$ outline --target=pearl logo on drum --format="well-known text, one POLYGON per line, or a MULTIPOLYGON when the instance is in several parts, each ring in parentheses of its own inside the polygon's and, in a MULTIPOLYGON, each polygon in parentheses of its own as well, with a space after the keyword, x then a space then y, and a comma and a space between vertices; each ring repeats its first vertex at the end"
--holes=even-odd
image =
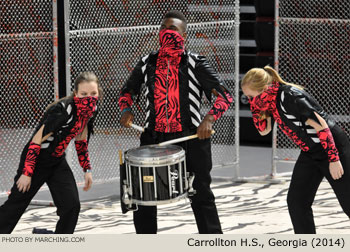
POLYGON ((154 181, 154 177, 152 176, 143 176, 143 182, 148 183, 153 183, 154 181))
POLYGON ((178 171, 176 170, 172 172, 170 172, 171 178, 171 182, 172 192, 177 194, 179 193, 176 189, 176 179, 177 181, 179 177, 178 175, 178 171))

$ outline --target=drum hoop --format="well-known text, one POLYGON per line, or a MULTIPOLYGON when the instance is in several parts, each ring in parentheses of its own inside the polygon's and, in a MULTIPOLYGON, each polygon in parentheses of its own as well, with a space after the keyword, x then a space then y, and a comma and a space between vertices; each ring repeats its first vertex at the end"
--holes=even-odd
POLYGON ((167 156, 159 157, 140 157, 130 156, 128 153, 129 151, 134 150, 141 147, 136 147, 138 148, 134 148, 127 151, 125 155, 125 161, 130 161, 136 164, 166 164, 170 158, 171 161, 175 159, 180 160, 186 156, 185 153, 184 149, 180 148, 182 149, 178 152, 167 156))
POLYGON ((173 203, 185 198, 188 197, 188 193, 187 192, 175 198, 170 199, 166 200, 152 201, 146 201, 131 199, 125 199, 124 202, 126 204, 136 204, 146 206, 150 206, 161 205, 173 203))
POLYGON ((169 160, 163 160, 159 161, 157 160, 153 160, 153 162, 148 161, 150 160, 139 162, 133 161, 125 159, 125 162, 130 165, 132 166, 143 167, 160 167, 177 164, 182 162, 185 161, 185 156, 181 157, 183 158, 178 159, 173 158, 169 160))

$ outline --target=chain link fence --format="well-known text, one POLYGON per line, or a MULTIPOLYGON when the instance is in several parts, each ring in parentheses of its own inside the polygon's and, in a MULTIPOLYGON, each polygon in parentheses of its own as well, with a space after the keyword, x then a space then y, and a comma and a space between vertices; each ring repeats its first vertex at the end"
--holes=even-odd
MULTIPOLYGON (((305 1, 287 0, 278 0, 276 6, 276 17, 277 22, 276 37, 276 66, 282 78, 286 81, 299 84, 305 87, 307 92, 316 98, 325 110, 328 113, 334 117, 340 127, 350 136, 350 78, 349 74, 350 70, 350 61, 349 57, 350 53, 350 14, 348 11, 350 8, 350 1, 310 0, 305 1)), ((274 128, 274 134, 273 159, 274 167, 281 162, 295 162, 300 151, 298 147, 288 138, 283 133, 280 129, 274 128)))
MULTIPOLYGON (((118 150, 125 151, 133 147, 139 146, 139 139, 140 133, 132 129, 121 128, 119 121, 121 116, 117 103, 119 93, 133 68, 141 57, 160 47, 158 38, 159 26, 166 12, 173 9, 182 11, 188 20, 188 41, 186 47, 191 51, 205 55, 227 85, 236 96, 238 85, 238 28, 239 8, 238 1, 207 1, 203 2, 183 1, 168 1, 164 2, 144 1, 94 1, 70 0, 69 13, 70 21, 69 44, 71 84, 80 72, 88 70, 96 73, 100 80, 105 93, 95 125, 95 135, 91 140, 89 146, 95 182, 102 182, 119 179, 119 165, 118 150)), ((213 162, 214 166, 228 166, 232 171, 232 178, 238 175, 234 168, 238 163, 238 108, 237 103, 232 105, 222 118, 215 125, 216 133, 212 141, 213 162)), ((134 104, 135 124, 144 126, 145 110, 145 97, 141 94, 139 104, 134 104)), ((75 151, 71 148, 72 155, 70 161, 73 171, 82 173, 75 155, 75 151)), ((204 101, 202 111, 203 115, 210 109, 211 105, 204 101)))
POLYGON ((55 81, 57 77, 55 74, 54 47, 55 29, 53 19, 54 15, 53 0, 31 1, 7 0, 9 1, 1 1, 0 34, 0 46, 1 50, 0 61, 1 70, 0 75, 0 193, 4 193, 10 189, 13 183, 13 178, 18 167, 21 151, 30 138, 36 125, 37 125, 43 114, 47 105, 55 100, 58 95, 56 91, 55 81))

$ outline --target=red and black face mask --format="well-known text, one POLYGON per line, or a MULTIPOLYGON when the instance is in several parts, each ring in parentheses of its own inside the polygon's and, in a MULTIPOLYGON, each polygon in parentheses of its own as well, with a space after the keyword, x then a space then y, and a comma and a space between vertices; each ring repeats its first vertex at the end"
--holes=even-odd
POLYGON ((159 32, 159 37, 160 47, 161 45, 160 52, 161 50, 163 54, 166 54, 170 56, 180 55, 183 53, 184 49, 184 38, 176 31, 168 29, 164 29, 159 32))
POLYGON ((268 89, 260 94, 256 96, 251 99, 249 99, 250 104, 260 111, 265 111, 270 110, 274 107, 275 103, 276 96, 278 91, 279 83, 272 83, 272 85, 268 87, 268 89))
POLYGON ((98 98, 97 97, 89 96, 80 98, 75 96, 74 99, 75 104, 77 108, 77 113, 78 117, 89 118, 91 118, 93 114, 93 113, 96 109, 97 102, 98 98))
POLYGON ((166 132, 176 132, 182 130, 180 114, 179 81, 179 68, 183 52, 184 52, 184 39, 178 32, 168 29, 164 29, 159 32, 159 38, 161 47, 159 50, 156 66, 156 70, 155 72, 157 77, 155 82, 154 103, 156 118, 155 127, 155 131, 166 132))

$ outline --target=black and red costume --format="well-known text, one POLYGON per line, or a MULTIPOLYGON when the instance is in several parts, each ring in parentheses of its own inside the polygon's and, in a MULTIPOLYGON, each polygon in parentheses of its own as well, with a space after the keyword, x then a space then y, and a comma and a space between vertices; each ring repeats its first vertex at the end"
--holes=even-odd
POLYGON ((350 217, 350 143, 346 134, 322 108, 313 97, 303 90, 290 85, 286 85, 275 82, 270 85, 266 91, 250 100, 251 108, 254 124, 259 131, 265 131, 267 124, 267 119, 261 120, 259 114, 263 111, 267 111, 278 124, 281 130, 301 148, 301 152, 295 165, 289 189, 287 200, 289 210, 295 233, 315 233, 316 231, 313 218, 312 205, 316 192, 324 176, 331 185, 345 213, 350 217), (339 159, 345 172, 339 180, 334 180, 331 176, 329 169, 329 163, 339 161, 339 159), (315 113, 319 115, 325 120, 329 127, 318 132, 313 127, 306 122, 309 118, 321 125, 315 113))
POLYGON ((55 233, 73 233, 77 222, 80 209, 80 204, 78 192, 75 180, 72 172, 65 158, 65 151, 70 141, 83 131, 87 125, 88 131, 88 140, 75 141, 79 162, 85 172, 91 169, 89 155, 87 146, 89 137, 93 130, 93 122, 96 116, 97 101, 97 97, 89 97, 79 98, 75 97, 73 98, 66 98, 51 106, 45 113, 42 119, 36 128, 31 139, 40 129, 44 125, 42 137, 52 132, 53 134, 39 145, 31 141, 27 143, 22 152, 19 166, 13 187, 7 201, 0 208, 0 233, 4 234, 11 233, 30 202, 42 185, 46 183, 50 190, 54 203, 57 208, 57 214, 60 218, 56 226, 55 233), (22 174, 31 177, 31 185, 29 191, 25 192, 19 192, 16 183, 22 174))
MULTIPOLYGON (((201 122, 201 100, 203 91, 210 102, 212 90, 216 90, 219 94, 212 109, 207 113, 214 116, 216 121, 227 110, 232 100, 232 96, 219 78, 217 74, 204 57, 192 53, 184 49, 184 40, 178 32, 172 30, 162 29, 159 34, 161 48, 157 51, 143 57, 137 64, 123 88, 119 100, 119 105, 122 112, 129 110, 133 103, 132 96, 139 95, 143 83, 146 87, 146 108, 145 131, 141 136, 141 145, 153 144, 188 135, 194 134, 201 122)), ((212 168, 211 150, 210 139, 201 140, 195 139, 180 144, 186 152, 187 169, 195 174, 193 186, 197 193, 191 199, 191 204, 197 223, 199 233, 222 233, 221 227, 215 204, 215 199, 210 187, 211 179, 210 172, 212 168)), ((138 211, 134 211, 134 222, 137 233, 157 233, 157 208, 148 206, 138 206, 138 211)))

